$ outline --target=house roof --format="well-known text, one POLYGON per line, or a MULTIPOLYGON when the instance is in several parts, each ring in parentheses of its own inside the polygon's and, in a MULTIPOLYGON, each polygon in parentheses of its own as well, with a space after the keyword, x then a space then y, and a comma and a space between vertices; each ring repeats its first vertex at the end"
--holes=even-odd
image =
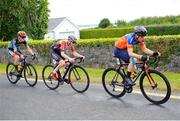
POLYGON ((59 18, 55 18, 49 19, 48 26, 48 31, 52 31, 54 29, 65 19, 66 19, 66 17, 63 17, 59 18))
POLYGON ((48 26, 48 31, 52 31, 60 24, 66 19, 67 20, 73 25, 77 28, 80 28, 68 19, 66 17, 62 17, 60 18, 55 18, 49 19, 48 26))

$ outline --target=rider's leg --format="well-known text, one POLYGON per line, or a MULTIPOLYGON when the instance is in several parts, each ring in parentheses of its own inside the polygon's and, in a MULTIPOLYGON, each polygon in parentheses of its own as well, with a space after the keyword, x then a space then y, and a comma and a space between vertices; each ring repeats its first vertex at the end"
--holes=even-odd
POLYGON ((133 85, 134 85, 134 84, 131 79, 130 77, 131 75, 132 70, 135 70, 135 64, 137 61, 138 60, 133 57, 131 57, 129 62, 130 62, 128 66, 127 72, 126 81, 129 83, 127 84, 133 85))
POLYGON ((57 62, 58 62, 58 66, 56 66, 56 67, 51 74, 51 78, 55 80, 58 80, 57 75, 57 71, 62 67, 65 65, 65 60, 61 59, 60 55, 54 51, 52 49, 51 54, 52 58, 57 62))
POLYGON ((13 55, 13 59, 15 67, 15 73, 14 71, 15 75, 19 75, 20 73, 18 71, 18 66, 20 58, 19 55, 18 55, 14 53, 13 55))
POLYGON ((119 58, 123 60, 127 63, 129 63, 127 71, 127 74, 125 78, 125 85, 126 83, 128 87, 128 85, 133 85, 132 80, 130 78, 132 67, 132 63, 128 53, 127 50, 122 50, 118 48, 115 48, 114 51, 114 55, 119 58))
POLYGON ((60 60, 58 66, 57 65, 53 72, 54 73, 56 73, 60 68, 65 66, 65 61, 64 60, 60 60))
POLYGON ((127 75, 127 77, 131 78, 130 77, 132 70, 134 70, 135 66, 135 61, 136 61, 134 57, 131 57, 129 62, 130 62, 128 66, 127 75))

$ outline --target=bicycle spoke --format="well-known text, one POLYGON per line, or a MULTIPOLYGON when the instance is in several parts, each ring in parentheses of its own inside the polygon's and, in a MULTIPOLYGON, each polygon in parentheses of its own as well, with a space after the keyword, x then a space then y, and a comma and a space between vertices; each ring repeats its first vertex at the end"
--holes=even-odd
POLYGON ((70 83, 71 87, 76 91, 81 93, 86 91, 88 89, 90 81, 89 82, 89 77, 86 71, 83 67, 79 66, 75 65, 77 66, 72 67, 69 72, 69 78, 71 82, 70 83))
POLYGON ((170 85, 166 77, 161 73, 155 70, 151 70, 147 73, 149 74, 143 74, 141 79, 140 80, 140 87, 142 92, 145 97, 146 98, 150 101, 156 104, 160 104, 164 103, 169 99, 171 91, 170 85))
POLYGON ((30 64, 27 64, 24 70, 24 77, 26 81, 29 86, 35 86, 37 82, 37 74, 36 70, 34 66, 30 64))
POLYGON ((109 68, 104 71, 102 79, 104 88, 108 94, 109 94, 114 97, 120 97, 124 95, 125 94, 124 87, 122 84, 123 82, 123 77, 121 73, 118 73, 116 69, 112 68, 109 68))
POLYGON ((15 74, 14 76, 15 67, 13 63, 9 63, 6 68, 6 73, 7 77, 10 82, 10 83, 15 84, 16 84, 19 79, 15 74))
POLYGON ((51 73, 53 72, 54 68, 52 65, 47 65, 43 68, 42 75, 44 83, 48 88, 53 90, 57 88, 59 85, 59 81, 57 80, 52 80, 51 77, 51 73))

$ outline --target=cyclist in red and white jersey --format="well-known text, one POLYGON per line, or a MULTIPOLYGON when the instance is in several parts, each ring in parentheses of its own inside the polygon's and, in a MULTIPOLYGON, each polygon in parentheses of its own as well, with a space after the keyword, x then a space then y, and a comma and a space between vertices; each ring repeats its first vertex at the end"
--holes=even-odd
MULTIPOLYGON (((51 79, 56 80, 58 80, 57 76, 57 72, 60 68, 65 66, 66 65, 66 61, 68 61, 72 63, 74 62, 74 59, 67 55, 66 51, 67 51, 69 45, 72 52, 72 55, 75 57, 82 57, 83 59, 86 58, 82 55, 76 52, 75 45, 77 39, 75 38, 77 37, 75 37, 71 35, 71 36, 68 37, 68 39, 62 40, 60 40, 53 45, 51 47, 51 55, 53 59, 57 62, 58 62, 58 65, 51 74, 51 79)), ((65 81, 68 81, 67 76, 65 81)))

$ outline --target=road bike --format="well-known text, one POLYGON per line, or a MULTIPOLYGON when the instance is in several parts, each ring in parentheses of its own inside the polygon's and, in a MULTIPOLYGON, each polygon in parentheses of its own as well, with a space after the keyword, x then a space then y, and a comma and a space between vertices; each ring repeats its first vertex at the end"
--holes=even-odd
MULTIPOLYGON (((165 75, 158 71, 150 68, 150 65, 157 62, 158 61, 158 57, 156 57, 148 56, 148 60, 143 62, 143 61, 138 62, 136 63, 137 69, 135 70, 137 70, 136 74, 133 74, 133 77, 130 77, 134 84, 138 79, 140 76, 139 85, 140 89, 144 97, 151 102, 155 104, 162 104, 168 101, 170 97, 171 93, 171 87, 169 82, 165 75)), ((120 59, 118 60, 119 64, 117 67, 113 68, 108 68, 103 72, 102 79, 102 83, 105 90, 108 94, 114 97, 121 97, 125 95, 125 93, 131 93, 133 90, 133 86, 128 86, 130 87, 125 86, 125 80, 128 63, 126 63, 122 60, 120 59)))
POLYGON ((6 67, 6 73, 7 77, 10 82, 10 83, 15 84, 22 78, 24 78, 26 82, 29 86, 33 86, 32 87, 36 85, 38 78, 37 72, 34 66, 26 61, 26 58, 29 56, 24 56, 24 60, 23 58, 18 66, 18 69, 19 75, 16 75, 15 72, 15 65, 13 63, 9 62, 6 67))
MULTIPOLYGON (((53 71, 58 65, 58 63, 54 64, 55 65, 50 64, 46 65, 43 69, 42 73, 42 77, 45 84, 48 88, 53 90, 59 87, 59 85, 63 85, 65 81, 68 85, 69 83, 73 89, 78 92, 81 93, 85 92, 89 87, 90 81, 89 76, 86 70, 81 66, 74 63, 72 63, 68 61, 66 61, 67 66, 64 68, 66 68, 64 74, 61 73, 59 69, 57 72, 58 80, 55 80, 51 79, 51 74, 53 71), (68 83, 66 80, 66 76, 68 76, 68 83)), ((74 58, 75 62, 80 63, 83 61, 83 58, 74 58)))

